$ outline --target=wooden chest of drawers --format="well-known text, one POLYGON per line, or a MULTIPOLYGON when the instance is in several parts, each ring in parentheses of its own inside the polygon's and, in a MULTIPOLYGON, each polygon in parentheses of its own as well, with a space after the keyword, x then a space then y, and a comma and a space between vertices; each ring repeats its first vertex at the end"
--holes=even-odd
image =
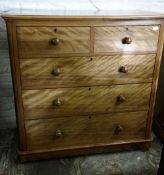
POLYGON ((83 154, 135 148, 140 148, 144 149, 149 148, 151 141, 151 129, 154 105, 158 79, 164 34, 164 22, 161 16, 132 16, 80 17, 36 16, 9 16, 4 16, 7 23, 8 35, 16 106, 19 137, 19 153, 22 160, 30 160, 64 156, 69 156, 83 154))

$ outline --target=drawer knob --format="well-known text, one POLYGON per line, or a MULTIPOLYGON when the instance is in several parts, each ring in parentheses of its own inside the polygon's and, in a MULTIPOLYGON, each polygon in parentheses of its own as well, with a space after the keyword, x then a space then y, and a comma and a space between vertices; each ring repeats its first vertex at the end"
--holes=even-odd
POLYGON ((57 137, 61 137, 63 135, 61 130, 56 130, 55 136, 56 135, 57 137))
POLYGON ((54 68, 52 72, 52 75, 57 76, 59 76, 61 72, 60 68, 54 68))
POLYGON ((117 102, 123 103, 124 101, 125 103, 125 99, 126 100, 124 96, 120 95, 117 97, 117 102))
POLYGON ((55 46, 59 45, 60 41, 58 38, 52 38, 50 41, 50 43, 53 45, 57 45, 55 46))
POLYGON ((128 69, 126 67, 122 66, 121 66, 118 71, 122 73, 127 73, 128 71, 128 69))
POLYGON ((117 125, 115 129, 115 134, 116 134, 123 131, 124 128, 120 125, 117 125))
POLYGON ((132 39, 130 37, 126 37, 122 39, 122 43, 125 44, 131 44, 132 43, 132 39))
POLYGON ((53 103, 54 106, 60 106, 61 104, 61 102, 59 98, 58 98, 54 100, 53 103))

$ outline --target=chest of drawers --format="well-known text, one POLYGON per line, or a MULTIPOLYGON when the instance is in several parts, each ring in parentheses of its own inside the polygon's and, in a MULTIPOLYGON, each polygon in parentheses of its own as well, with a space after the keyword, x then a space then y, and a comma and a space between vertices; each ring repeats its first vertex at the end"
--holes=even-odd
POLYGON ((151 128, 160 64, 164 35, 164 22, 161 16, 114 16, 98 17, 88 16, 83 17, 77 16, 73 17, 69 16, 22 16, 4 15, 7 26, 10 51, 17 117, 17 122, 19 134, 19 154, 22 160, 30 160, 92 153, 96 153, 135 148, 148 149, 151 142, 151 128))

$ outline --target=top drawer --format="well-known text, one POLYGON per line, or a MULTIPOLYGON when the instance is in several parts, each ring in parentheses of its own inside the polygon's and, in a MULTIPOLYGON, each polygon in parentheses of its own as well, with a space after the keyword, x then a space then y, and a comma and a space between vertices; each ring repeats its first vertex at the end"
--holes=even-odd
POLYGON ((122 52, 120 53, 127 52, 156 52, 157 48, 158 39, 159 31, 159 26, 122 26, 118 27, 95 27, 94 30, 94 52, 98 53, 103 52, 122 52))
POLYGON ((46 57, 53 56, 57 54, 79 53, 88 53, 90 50, 90 27, 17 27, 18 43, 20 56, 24 58, 27 57, 42 57, 40 56, 46 57))

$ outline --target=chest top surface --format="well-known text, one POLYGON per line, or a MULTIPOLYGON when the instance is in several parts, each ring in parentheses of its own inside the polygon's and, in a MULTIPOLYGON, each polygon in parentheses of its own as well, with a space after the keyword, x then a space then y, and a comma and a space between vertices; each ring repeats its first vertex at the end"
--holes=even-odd
POLYGON ((96 10, 98 11, 90 10, 46 10, 10 10, 6 12, 3 12, 1 16, 7 20, 16 19, 49 19, 56 18, 60 19, 65 18, 77 18, 88 19, 92 18, 107 19, 131 19, 159 19, 164 18, 164 13, 153 12, 140 10, 96 10))

